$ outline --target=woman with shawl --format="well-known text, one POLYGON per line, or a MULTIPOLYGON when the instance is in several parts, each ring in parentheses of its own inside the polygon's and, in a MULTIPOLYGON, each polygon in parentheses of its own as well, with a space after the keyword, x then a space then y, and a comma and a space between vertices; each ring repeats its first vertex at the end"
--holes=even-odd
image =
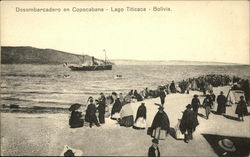
POLYGON ((133 126, 134 123, 133 112, 132 108, 130 103, 127 104, 123 105, 125 106, 122 106, 120 113, 120 117, 119 122, 120 126, 130 127, 133 126))
POLYGON ((141 103, 141 104, 138 108, 135 121, 133 128, 136 129, 145 129, 146 127, 146 112, 147 112, 146 108, 145 103, 141 103))
POLYGON ((160 140, 165 139, 170 130, 170 124, 169 119, 166 113, 166 112, 162 111, 165 109, 161 106, 160 105, 159 110, 155 116, 152 123, 151 127, 152 133, 151 131, 151 136, 156 139, 160 140))
POLYGON ((116 120, 120 117, 118 116, 122 107, 122 105, 119 99, 118 97, 117 99, 117 95, 114 91, 112 94, 113 100, 114 98, 114 103, 111 110, 111 119, 116 120))

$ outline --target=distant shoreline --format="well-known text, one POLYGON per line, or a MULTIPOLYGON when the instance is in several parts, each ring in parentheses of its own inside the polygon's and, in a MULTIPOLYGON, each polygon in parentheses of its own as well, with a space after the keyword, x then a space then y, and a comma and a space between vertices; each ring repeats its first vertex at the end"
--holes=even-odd
MULTIPOLYGON (((48 48, 45 49, 32 47, 30 46, 1 46, 1 64, 48 64, 55 65, 62 64, 66 62, 70 63, 79 64, 82 62, 82 57, 84 57, 88 60, 91 56, 84 54, 86 55, 74 54, 75 53, 61 51, 48 48)), ((196 61, 174 60, 147 60, 127 59, 110 59, 110 60, 113 64, 120 65, 250 65, 250 64, 230 63, 221 62, 205 61, 196 61)), ((95 59, 99 62, 104 62, 104 61, 100 59, 95 59)))

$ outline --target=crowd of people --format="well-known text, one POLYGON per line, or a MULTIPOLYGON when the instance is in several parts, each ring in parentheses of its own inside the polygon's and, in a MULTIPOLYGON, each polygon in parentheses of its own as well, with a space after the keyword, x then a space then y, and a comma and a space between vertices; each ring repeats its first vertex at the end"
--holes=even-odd
POLYGON ((159 156, 160 154, 158 146, 159 140, 164 140, 170 131, 170 124, 168 116, 164 110, 164 107, 166 95, 173 93, 185 93, 189 94, 189 90, 197 90, 203 92, 205 98, 201 104, 198 95, 194 95, 190 104, 187 105, 180 122, 179 128, 182 134, 185 134, 185 139, 183 140, 187 143, 194 138, 192 135, 199 123, 197 117, 199 114, 199 108, 205 108, 206 118, 208 120, 212 108, 214 108, 214 104, 216 101, 218 105, 216 110, 218 114, 226 114, 227 99, 222 90, 217 97, 213 92, 213 87, 223 86, 233 84, 232 89, 236 88, 245 91, 245 98, 241 96, 235 112, 239 117, 239 119, 243 121, 243 117, 248 113, 247 108, 247 102, 249 99, 249 85, 248 80, 237 79, 236 77, 232 78, 226 75, 207 75, 201 77, 184 80, 175 85, 174 81, 164 86, 159 86, 159 88, 155 90, 151 90, 145 89, 138 94, 137 90, 132 90, 123 97, 123 93, 112 92, 110 96, 105 97, 104 93, 100 93, 100 97, 94 101, 94 97, 89 97, 85 116, 83 121, 83 114, 77 110, 80 106, 71 109, 71 115, 69 123, 72 128, 83 126, 84 122, 88 122, 90 128, 94 124, 98 127, 105 122, 105 118, 111 117, 110 118, 118 122, 121 126, 128 127, 132 127, 135 129, 145 129, 146 127, 147 109, 144 102, 138 107, 135 119, 134 117, 131 102, 138 101, 142 101, 145 99, 159 97, 160 99, 159 110, 156 114, 150 127, 148 127, 147 134, 153 138, 153 144, 149 149, 148 156, 159 156))

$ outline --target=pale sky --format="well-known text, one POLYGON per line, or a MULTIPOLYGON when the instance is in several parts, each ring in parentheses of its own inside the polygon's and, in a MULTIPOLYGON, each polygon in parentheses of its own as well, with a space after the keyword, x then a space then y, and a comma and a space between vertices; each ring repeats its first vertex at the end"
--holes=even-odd
POLYGON ((208 61, 225 62, 249 64, 249 1, 195 1, 191 2, 175 1, 161 1, 157 2, 149 1, 126 2, 102 1, 75 1, 71 2, 67 1, 42 1, 38 2, 26 1, 11 1, 1 2, 1 46, 31 46, 39 48, 49 48, 77 54, 88 54, 103 59, 103 54, 102 50, 106 49, 109 59, 127 59, 150 60, 175 60, 208 61), (23 8, 48 8, 52 7, 57 8, 72 8, 101 7, 109 10, 104 12, 65 12, 55 13, 16 12, 16 7, 23 8), (111 7, 115 7, 126 8, 127 6, 136 7, 143 7, 152 9, 145 12, 111 12, 111 7), (172 8, 171 11, 153 12, 152 10, 153 6, 172 8))

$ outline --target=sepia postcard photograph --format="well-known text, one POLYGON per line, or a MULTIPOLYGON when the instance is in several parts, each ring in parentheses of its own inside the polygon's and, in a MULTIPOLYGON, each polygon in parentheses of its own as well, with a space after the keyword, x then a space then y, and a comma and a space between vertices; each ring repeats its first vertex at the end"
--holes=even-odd
POLYGON ((250 32, 250 2, 246 0, 238 1, 65 1, 23 1, 5 0, 0 2, 1 6, 1 44, 0 133, 1 137, 0 148, 0 156, 147 156, 151 157, 170 156, 250 157, 250 42, 249 38, 250 32))

